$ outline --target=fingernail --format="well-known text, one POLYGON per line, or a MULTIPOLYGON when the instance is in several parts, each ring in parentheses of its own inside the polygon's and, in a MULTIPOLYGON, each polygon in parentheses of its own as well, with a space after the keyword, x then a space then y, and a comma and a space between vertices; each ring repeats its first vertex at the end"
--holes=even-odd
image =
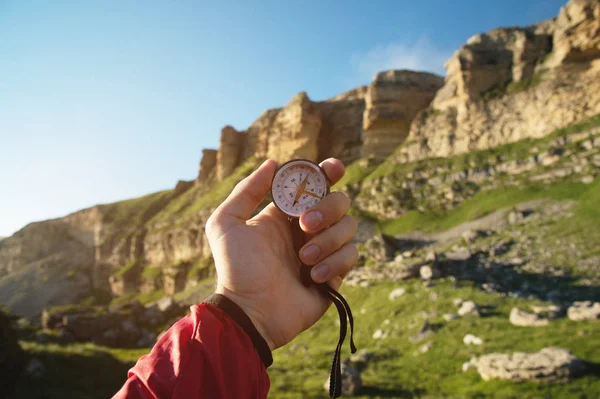
POLYGON ((325 264, 321 264, 312 268, 311 272, 311 276, 314 281, 317 282, 323 282, 327 280, 327 278, 329 271, 329 267, 325 264))
POLYGON ((306 214, 303 219, 305 226, 312 230, 317 229, 322 221, 323 221, 323 215, 319 212, 317 211, 313 211, 306 214))
POLYGON ((315 245, 311 245, 303 249, 302 253, 302 257, 305 262, 307 262, 311 263, 316 262, 320 253, 320 248, 315 245))

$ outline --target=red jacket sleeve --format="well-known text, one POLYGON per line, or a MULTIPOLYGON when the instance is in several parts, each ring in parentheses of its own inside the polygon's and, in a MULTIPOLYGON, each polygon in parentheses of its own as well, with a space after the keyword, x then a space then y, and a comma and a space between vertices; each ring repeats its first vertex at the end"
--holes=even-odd
POLYGON ((270 384, 266 368, 249 336, 225 311, 211 304, 203 303, 191 308, 191 314, 174 324, 155 345, 149 354, 140 358, 136 364, 128 373, 128 379, 122 388, 114 395, 113 399, 134 398, 180 399, 211 398, 266 398, 270 384))

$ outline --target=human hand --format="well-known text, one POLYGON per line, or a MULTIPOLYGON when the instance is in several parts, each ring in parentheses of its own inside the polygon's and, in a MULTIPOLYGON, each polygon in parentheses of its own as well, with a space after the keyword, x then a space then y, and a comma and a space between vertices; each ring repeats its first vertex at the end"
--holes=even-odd
MULTIPOLYGON (((206 231, 214 258, 218 277, 216 292, 234 301, 250 318, 272 350, 284 345, 318 321, 331 303, 313 286, 306 288, 300 281, 300 263, 295 249, 288 217, 271 203, 255 216, 250 218, 253 211, 269 192, 271 182, 276 170, 276 163, 268 159, 253 173, 237 185, 229 196, 207 220, 206 231)), ((353 217, 347 215, 351 202, 345 194, 334 191, 300 216, 300 226, 306 237, 306 243, 300 250, 300 259, 307 265, 312 265, 311 278, 318 283, 326 282, 333 288, 337 290, 347 272, 356 264, 358 257, 357 248, 349 242, 357 231, 357 224, 353 217)), ((321 166, 332 184, 336 183, 344 174, 343 164, 337 159, 330 158, 322 162, 321 166)))

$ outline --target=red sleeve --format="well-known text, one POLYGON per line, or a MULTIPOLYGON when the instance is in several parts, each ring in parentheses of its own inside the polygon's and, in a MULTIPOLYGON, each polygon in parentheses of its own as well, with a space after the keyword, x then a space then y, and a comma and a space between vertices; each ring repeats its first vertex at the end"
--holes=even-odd
POLYGON ((270 384, 266 369, 249 336, 229 315, 219 308, 209 304, 204 303, 191 307, 191 314, 174 324, 155 345, 149 354, 140 358, 136 364, 128 373, 128 379, 122 388, 114 395, 112 399, 133 398, 181 399, 210 398, 266 398, 270 384))

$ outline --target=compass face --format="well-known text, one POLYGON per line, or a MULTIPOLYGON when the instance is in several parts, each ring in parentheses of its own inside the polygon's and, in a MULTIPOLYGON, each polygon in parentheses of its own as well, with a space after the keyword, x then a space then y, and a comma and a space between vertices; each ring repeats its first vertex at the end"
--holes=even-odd
POLYGON ((274 202, 278 208, 289 216, 294 217, 299 217, 302 213, 315 205, 324 197, 328 194, 328 184, 325 174, 319 166, 309 161, 303 160, 294 160, 283 165, 279 168, 274 177, 271 188, 272 197, 274 202))

